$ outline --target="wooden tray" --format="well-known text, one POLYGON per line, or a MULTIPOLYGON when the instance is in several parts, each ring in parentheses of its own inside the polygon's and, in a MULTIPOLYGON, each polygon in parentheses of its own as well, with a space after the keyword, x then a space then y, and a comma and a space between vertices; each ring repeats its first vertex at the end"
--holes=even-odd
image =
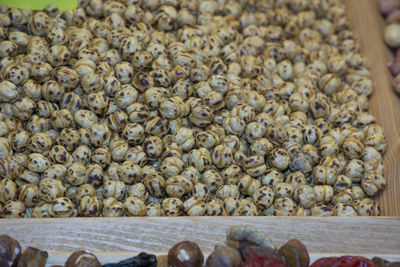
POLYGON ((388 143, 388 149, 384 158, 385 174, 387 181, 387 188, 378 197, 384 217, 328 218, 302 217, 190 217, 170 218, 166 217, 154 218, 93 218, 0 220, 0 234, 8 234, 20 241, 22 247, 31 246, 38 247, 49 252, 49 264, 63 264, 70 253, 77 250, 85 249, 95 253, 103 263, 115 261, 135 255, 141 251, 153 252, 157 254, 165 254, 172 245, 183 240, 192 240, 198 243, 206 254, 212 251, 214 244, 225 239, 225 232, 229 226, 241 224, 250 224, 268 233, 277 245, 281 245, 289 239, 296 238, 304 242, 311 253, 312 260, 322 256, 354 254, 370 257, 379 256, 392 260, 400 260, 400 192, 400 167, 399 135, 400 100, 390 87, 391 76, 386 67, 386 63, 392 56, 382 40, 383 21, 378 11, 378 2, 374 0, 347 0, 349 22, 359 39, 363 53, 368 59, 375 86, 375 91, 371 100, 371 112, 385 129, 388 143))

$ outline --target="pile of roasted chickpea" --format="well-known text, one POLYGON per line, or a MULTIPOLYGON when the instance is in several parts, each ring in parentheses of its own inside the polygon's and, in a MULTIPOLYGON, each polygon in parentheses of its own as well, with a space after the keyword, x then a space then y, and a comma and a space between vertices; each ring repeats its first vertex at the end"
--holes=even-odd
POLYGON ((151 216, 209 215, 248 216, 268 215, 331 216, 380 215, 379 207, 373 198, 386 184, 383 174, 382 156, 387 146, 383 129, 368 111, 368 99, 374 90, 365 57, 360 54, 359 45, 347 23, 344 0, 122 0, 118 1, 80 0, 78 9, 60 12, 54 5, 39 11, 0 7, 0 217, 151 216))

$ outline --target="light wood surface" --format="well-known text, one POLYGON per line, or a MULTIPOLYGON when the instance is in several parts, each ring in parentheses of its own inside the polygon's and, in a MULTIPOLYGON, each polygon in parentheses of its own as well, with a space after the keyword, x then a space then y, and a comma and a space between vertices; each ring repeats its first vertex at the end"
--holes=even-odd
POLYGON ((387 180, 387 185, 384 191, 377 198, 382 210, 382 215, 391 216, 400 216, 400 164, 398 164, 400 157, 400 99, 392 89, 391 84, 392 77, 387 67, 387 62, 393 58, 392 54, 386 46, 383 40, 382 34, 384 26, 384 22, 379 12, 377 0, 346 0, 348 19, 350 26, 357 36, 359 40, 362 52, 367 58, 374 83, 375 89, 370 102, 370 111, 375 117, 378 123, 384 127, 388 145, 387 150, 384 156, 385 177, 387 180))
POLYGON ((367 57, 375 86, 375 91, 371 100, 371 112, 385 129, 388 143, 388 149, 384 158, 385 174, 387 181, 387 188, 378 197, 382 210, 382 215, 398 217, 317 218, 283 217, 218 217, 144 218, 96 218, 0 220, 0 234, 8 234, 20 241, 22 247, 33 246, 50 252, 49 264, 63 264, 72 251, 83 249, 96 253, 102 263, 113 262, 133 256, 142 251, 165 254, 172 245, 180 241, 189 240, 197 242, 206 254, 212 250, 215 243, 224 240, 226 231, 230 225, 250 224, 268 233, 278 246, 292 238, 300 239, 309 249, 312 260, 325 256, 353 254, 370 257, 380 256, 390 260, 400 260, 400 164, 396 164, 400 158, 399 131, 400 100, 390 87, 391 76, 386 67, 386 63, 392 56, 382 40, 383 21, 377 9, 377 0, 347 0, 347 6, 350 26, 355 32, 360 41, 362 52, 367 57))
POLYGON ((262 231, 267 232, 278 247, 291 238, 301 239, 315 258, 324 255, 344 255, 353 254, 369 256, 379 255, 386 258, 400 261, 400 218, 378 217, 373 218, 367 217, 342 218, 338 217, 325 218, 317 217, 255 217, 251 218, 241 217, 186 217, 170 218, 166 217, 156 218, 143 217, 139 218, 100 218, 96 219, 84 218, 56 219, 0 220, 0 233, 6 233, 20 241, 23 247, 30 245, 49 251, 50 255, 50 263, 63 263, 71 252, 82 249, 86 249, 97 254, 104 263, 132 256, 141 251, 149 251, 165 253, 177 242, 185 240, 192 240, 198 243, 202 250, 206 253, 211 252, 215 243, 225 240, 225 232, 231 226, 235 225, 250 224, 262 231))

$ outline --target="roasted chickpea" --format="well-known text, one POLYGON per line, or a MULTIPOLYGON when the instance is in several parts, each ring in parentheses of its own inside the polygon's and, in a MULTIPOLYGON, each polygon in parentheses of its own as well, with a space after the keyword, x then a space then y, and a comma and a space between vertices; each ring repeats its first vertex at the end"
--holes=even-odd
POLYGON ((80 216, 91 217, 98 217, 100 214, 102 210, 103 204, 101 200, 96 196, 91 196, 87 195, 82 197, 78 206, 78 213, 80 216))
POLYGON ((182 214, 184 206, 183 207, 183 203, 180 199, 176 198, 167 198, 162 201, 162 207, 164 211, 166 216, 178 216, 182 214))
POLYGON ((124 213, 124 204, 121 202, 112 197, 111 197, 104 199, 103 206, 102 215, 105 217, 121 217, 124 213))
POLYGON ((125 195, 126 190, 125 185, 122 181, 112 180, 110 180, 104 183, 102 193, 104 198, 107 198, 112 197, 117 200, 123 200, 125 195))

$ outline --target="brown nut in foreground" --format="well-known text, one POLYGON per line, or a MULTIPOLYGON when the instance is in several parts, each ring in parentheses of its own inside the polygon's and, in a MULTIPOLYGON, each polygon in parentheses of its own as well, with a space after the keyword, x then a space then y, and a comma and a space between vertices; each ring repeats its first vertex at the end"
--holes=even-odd
POLYGON ((168 255, 168 264, 173 267, 202 267, 204 260, 204 256, 198 245, 196 243, 188 241, 184 241, 175 245, 169 250, 168 255))
POLYGON ((77 251, 70 255, 65 264, 65 267, 100 267, 102 266, 95 255, 91 253, 84 251, 77 251))
POLYGON ((29 247, 27 247, 23 252, 20 259, 18 263, 18 267, 44 267, 46 264, 48 257, 48 253, 37 248, 29 247))
POLYGON ((0 235, 0 266, 8 267, 15 266, 19 260, 21 253, 21 248, 18 242, 14 239, 6 235, 0 235))
POLYGON ((205 267, 240 267, 242 262, 241 256, 238 250, 232 247, 228 246, 220 248, 219 248, 215 250, 211 253, 207 259, 205 267))
POLYGON ((283 256, 286 262, 286 265, 290 267, 308 267, 310 263, 310 260, 308 252, 306 248, 303 243, 295 239, 292 239, 279 248, 278 253, 283 256))

